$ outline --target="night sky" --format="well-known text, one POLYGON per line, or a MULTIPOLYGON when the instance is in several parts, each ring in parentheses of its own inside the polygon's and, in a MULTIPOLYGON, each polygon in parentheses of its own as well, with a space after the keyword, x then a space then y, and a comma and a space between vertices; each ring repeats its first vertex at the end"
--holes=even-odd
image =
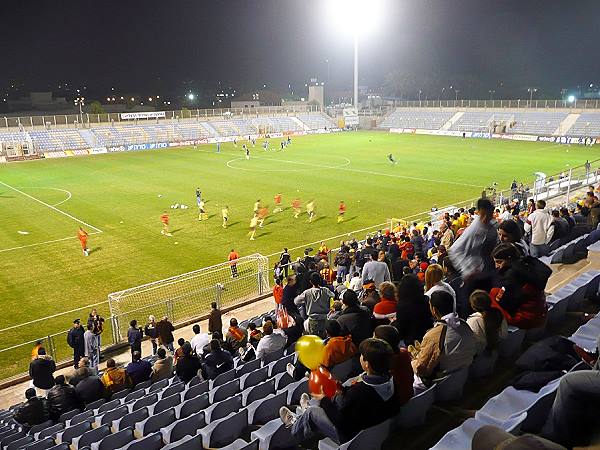
MULTIPOLYGON (((46 1, 21 0, 3 3, 0 15, 0 90, 14 82, 25 83, 26 89, 42 89, 66 81, 74 85, 87 85, 99 92, 115 85, 119 90, 168 92, 174 95, 188 86, 201 89, 221 82, 243 90, 267 85, 282 88, 289 84, 302 85, 312 77, 328 81, 327 60, 331 88, 347 89, 351 86, 352 44, 348 35, 341 34, 324 11, 325 0, 112 0, 102 1, 74 0, 46 1)), ((369 34, 361 44, 361 85, 380 88, 389 73, 395 71, 420 78, 432 76, 440 83, 464 84, 463 90, 473 89, 473 98, 502 84, 514 98, 529 86, 538 86, 542 97, 558 98, 561 88, 599 82, 600 0, 388 0, 384 19, 377 30, 369 34)))

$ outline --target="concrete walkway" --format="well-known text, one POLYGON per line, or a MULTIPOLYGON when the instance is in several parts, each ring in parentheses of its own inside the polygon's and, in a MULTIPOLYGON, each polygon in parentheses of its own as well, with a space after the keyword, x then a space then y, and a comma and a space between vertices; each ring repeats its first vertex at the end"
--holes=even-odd
MULTIPOLYGON (((230 320, 233 316, 240 321, 252 318, 271 310, 275 307, 274 299, 271 297, 266 299, 247 305, 223 314, 223 318, 224 334, 225 334, 230 320)), ((24 401, 24 392, 29 386, 29 382, 24 382, 0 391, 0 409, 5 409, 13 405, 24 401)), ((115 354, 110 355, 119 365, 125 365, 129 363, 131 359, 129 348, 128 347, 115 354)), ((193 336, 192 325, 178 329, 174 332, 175 340, 175 347, 177 347, 176 340, 182 337, 189 341, 193 336)), ((142 356, 147 356, 152 354, 152 346, 149 340, 145 340, 142 344, 142 356)), ((55 376, 61 374, 66 375, 70 375, 74 369, 71 367, 55 371, 55 376)), ((200 321, 201 332, 207 332, 208 328, 208 320, 200 321)), ((102 369, 105 368, 105 361, 98 366, 102 369)))

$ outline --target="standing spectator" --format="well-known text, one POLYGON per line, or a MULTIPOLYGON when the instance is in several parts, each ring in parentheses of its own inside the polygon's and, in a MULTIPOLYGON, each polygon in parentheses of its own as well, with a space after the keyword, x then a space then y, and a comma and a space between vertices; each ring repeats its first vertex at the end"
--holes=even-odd
POLYGON ((282 280, 279 278, 275 278, 275 283, 273 289, 273 295, 276 305, 280 305, 283 298, 283 291, 282 280))
POLYGON ((310 280, 312 287, 303 292, 294 299, 295 305, 304 305, 306 313, 308 317, 308 325, 307 329, 309 334, 316 335, 325 338, 325 326, 330 306, 330 299, 334 297, 334 293, 325 287, 321 287, 321 278, 318 273, 314 272, 310 276, 310 280))
POLYGON ((525 232, 531 234, 530 247, 531 256, 539 257, 547 255, 549 251, 549 242, 551 241, 554 229, 551 225, 553 219, 546 209, 546 202, 543 200, 538 200, 536 204, 536 209, 527 217, 527 221, 525 223, 525 232))
POLYGON ((497 349, 500 340, 506 338, 508 334, 508 325, 500 310, 493 307, 489 294, 481 290, 476 290, 471 295, 469 299, 472 310, 476 311, 468 317, 467 322, 473 332, 476 339, 476 344, 477 354, 480 354, 487 350, 491 352, 497 349))
POLYGON ((148 361, 141 359, 141 352, 136 350, 132 354, 132 361, 127 366, 126 371, 131 381, 133 386, 135 386, 139 383, 149 380, 152 373, 152 365, 148 361))
POLYGON ((137 322, 135 319, 130 322, 130 327, 127 334, 128 338, 128 341, 130 348, 132 356, 132 362, 133 360, 133 354, 138 351, 141 355, 141 346, 143 335, 141 327, 137 327, 137 322))
POLYGON ((233 359, 230 353, 222 349, 218 339, 214 339, 209 343, 210 353, 204 357, 204 363, 202 367, 202 372, 204 377, 212 380, 219 375, 233 369, 233 359))
POLYGON ((35 388, 28 388, 25 392, 26 401, 16 408, 12 418, 26 429, 30 429, 32 426, 41 424, 49 419, 49 407, 46 399, 42 397, 37 397, 35 388))
POLYGON ((279 262, 280 266, 282 269, 285 277, 287 278, 291 261, 291 258, 287 248, 284 248, 282 253, 281 253, 279 262))
POLYGON ((80 319, 73 320, 73 327, 69 331, 67 338, 67 342, 69 346, 73 349, 74 355, 74 368, 78 368, 79 361, 85 354, 84 331, 80 323, 80 319))
POLYGON ((344 281, 349 269, 351 264, 351 260, 348 247, 344 245, 340 247, 340 251, 336 255, 334 261, 335 266, 337 271, 337 277, 342 279, 342 283, 344 281))
POLYGON ((155 317, 154 315, 150 315, 148 319, 148 323, 146 325, 144 329, 144 334, 149 337, 151 342, 153 351, 153 355, 156 355, 158 346, 157 341, 158 336, 155 317))
POLYGON ((89 360, 91 368, 97 369, 99 362, 99 357, 98 340, 96 336, 93 331, 94 324, 88 323, 87 330, 84 334, 84 354, 89 360))
POLYGON ((467 292, 469 293, 478 288, 491 288, 494 271, 494 264, 491 254, 498 240, 498 236, 493 219, 494 208, 490 200, 482 198, 477 201, 477 209, 478 215, 471 224, 449 250, 448 254, 453 264, 459 271, 463 279, 468 285, 467 292))
POLYGON ((413 370, 411 364, 411 357, 409 352, 404 348, 400 347, 400 337, 396 328, 390 325, 380 325, 375 328, 373 337, 381 339, 389 344, 392 349, 393 353, 390 363, 390 372, 394 381, 394 393, 400 405, 405 404, 414 394, 413 386, 414 376, 413 370))
POLYGON ((211 302, 211 311, 209 315, 208 324, 208 332, 211 334, 215 332, 222 333, 222 327, 223 329, 222 320, 222 314, 218 307, 216 302, 211 302))
POLYGON ((297 295, 297 290, 296 277, 293 275, 289 275, 291 276, 286 277, 286 284, 283 290, 283 293, 281 305, 290 316, 299 317, 299 312, 297 307, 294 302, 294 300, 297 295))
POLYGON ((247 335, 247 331, 239 327, 238 324, 237 319, 231 317, 230 322, 230 326, 226 335, 225 340, 226 344, 226 348, 233 354, 237 354, 240 348, 245 348, 248 342, 247 335))
POLYGON ((411 239, 410 241, 413 245, 415 254, 419 254, 423 255, 424 246, 424 242, 422 237, 417 229, 413 229, 411 239))
POLYGON ((273 332, 273 325, 270 321, 263 324, 263 337, 259 341, 256 348, 256 358, 263 360, 268 355, 274 352, 281 350, 285 347, 287 340, 286 336, 283 334, 273 332))
POLYGON ((173 324, 169 321, 167 316, 164 316, 161 321, 158 322, 156 326, 159 341, 160 345, 164 346, 172 353, 174 352, 174 348, 173 344, 174 340, 173 331, 175 331, 173 324))
POLYGON ((373 280, 376 286, 378 286, 385 281, 391 281, 391 277, 389 269, 386 263, 381 260, 376 261, 371 259, 370 253, 367 253, 366 256, 365 263, 363 267, 362 275, 363 285, 366 280, 373 280))
POLYGON ((39 349, 43 347, 42 341, 41 340, 37 340, 39 341, 36 341, 34 347, 32 348, 31 355, 31 360, 33 360, 37 358, 39 349))
POLYGON ((423 292, 423 288, 414 274, 408 274, 401 279, 398 285, 398 297, 396 313, 396 320, 393 324, 398 330, 400 339, 407 346, 417 341, 421 341, 426 332, 433 324, 430 310, 428 305, 428 301, 423 292))
POLYGON ((198 374, 199 369, 200 371, 201 365, 200 360, 192 354, 192 348, 189 342, 185 342, 182 348, 182 356, 178 360, 175 368, 175 372, 179 379, 185 383, 187 383, 198 374))
POLYGON ((337 320, 342 327, 344 331, 350 334, 353 342, 357 347, 364 340, 370 337, 372 333, 371 314, 366 308, 360 306, 358 297, 355 291, 348 289, 342 294, 342 310, 337 320))
POLYGON ((113 394, 127 388, 131 387, 131 381, 125 369, 116 366, 115 359, 109 358, 106 362, 106 368, 101 378, 101 380, 109 397, 113 394))
POLYGON ((558 241, 560 246, 560 240, 566 238, 569 234, 570 228, 569 224, 565 218, 560 215, 560 211, 555 209, 551 214, 553 219, 551 225, 550 225, 553 229, 551 243, 558 241))
POLYGON ((454 267, 449 257, 445 256, 441 262, 444 272, 444 281, 454 290, 456 297, 456 311, 460 318, 466 319, 470 312, 470 306, 468 302, 468 298, 464 282, 458 272, 454 267))
MULTIPOLYGON (((80 367, 75 374, 79 381, 74 386, 75 392, 80 400, 86 405, 102 398, 104 393, 104 386, 97 375, 91 371, 90 367, 80 367)), ((71 384, 73 384, 73 380, 71 380, 71 384)))
POLYGON ((194 335, 190 342, 193 352, 197 357, 201 357, 204 351, 204 347, 210 343, 210 339, 207 333, 201 333, 201 329, 200 324, 195 324, 192 328, 194 335))
POLYGON ((388 324, 395 320, 397 307, 396 292, 396 288, 394 284, 390 282, 384 282, 380 284, 379 290, 381 297, 380 301, 374 305, 373 313, 373 317, 378 320, 382 324, 388 324))
POLYGON ((173 358, 171 355, 167 355, 165 348, 157 348, 157 353, 158 359, 154 363, 152 367, 152 373, 151 378, 153 383, 165 379, 170 378, 173 374, 173 358))
POLYGON ((232 278, 236 278, 238 275, 237 266, 237 262, 239 258, 239 254, 233 249, 231 249, 231 251, 228 256, 229 266, 230 264, 231 276, 232 278))
POLYGON ((439 231, 441 235, 440 241, 440 245, 444 245, 448 250, 451 247, 454 241, 454 235, 451 229, 444 220, 440 225, 440 227, 439 231))
POLYGON ((97 349, 98 355, 97 360, 100 361, 101 339, 101 335, 103 331, 104 319, 98 314, 96 308, 92 309, 88 318, 88 325, 93 325, 92 332, 96 336, 97 342, 97 349))
POLYGON ((47 397, 49 406, 50 418, 56 422, 62 414, 77 409, 82 409, 82 402, 78 397, 73 386, 67 384, 63 375, 58 375, 55 379, 55 384, 48 392, 47 397))
POLYGON ((41 347, 38 351, 38 355, 36 359, 32 360, 29 367, 29 374, 32 379, 33 386, 39 389, 47 391, 54 386, 54 381, 53 374, 56 369, 56 365, 50 356, 46 354, 45 348, 41 347))

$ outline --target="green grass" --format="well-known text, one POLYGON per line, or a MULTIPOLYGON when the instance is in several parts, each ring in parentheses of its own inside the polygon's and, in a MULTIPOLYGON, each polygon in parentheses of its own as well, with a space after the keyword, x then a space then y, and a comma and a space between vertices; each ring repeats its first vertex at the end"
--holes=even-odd
MULTIPOLYGON (((56 208, 103 231, 90 236, 91 256, 83 257, 75 235, 79 222, 0 183, 0 297, 2 301, 0 329, 105 300, 108 293, 225 261, 231 247, 243 255, 259 252, 265 255, 319 240, 384 222, 388 217, 402 217, 429 209, 432 204, 444 205, 475 197, 494 181, 507 188, 513 178, 531 182, 535 170, 553 173, 600 157, 600 149, 539 143, 483 140, 365 132, 298 137, 286 151, 263 151, 259 141, 248 162, 240 149, 226 143, 218 155, 214 146, 112 154, 0 165, 0 181, 50 205, 65 201, 68 192, 73 196, 56 208), (247 235, 254 200, 259 199, 272 206, 274 194, 281 190, 286 208, 297 194, 304 202, 316 199, 318 220, 309 225, 304 217, 295 220, 290 209, 270 216, 254 242, 247 235), (198 223, 194 191, 200 185, 211 219, 198 223), (169 209, 174 237, 162 237, 159 215, 169 209), (226 231, 221 228, 220 208, 226 203, 230 208, 230 226, 226 231), (336 224, 337 205, 342 198, 348 206, 345 223, 336 224), (172 203, 186 203, 189 210, 170 210, 172 203), (391 166, 385 156, 391 152, 400 163, 391 166)), ((71 316, 0 334, 0 349, 68 328, 71 316)), ((0 377, 13 370, 15 366, 0 372, 0 377)))

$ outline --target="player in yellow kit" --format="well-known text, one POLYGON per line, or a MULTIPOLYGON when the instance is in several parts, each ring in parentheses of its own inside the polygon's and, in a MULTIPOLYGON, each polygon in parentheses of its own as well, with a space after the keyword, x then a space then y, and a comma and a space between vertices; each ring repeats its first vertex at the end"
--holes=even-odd
POLYGON ((309 223, 312 222, 315 216, 315 207, 314 200, 310 200, 306 205, 306 211, 308 215, 309 219, 309 223))
POLYGON ((228 220, 229 212, 228 206, 227 205, 223 207, 221 212, 223 221, 222 226, 223 228, 227 228, 227 224, 228 220))

